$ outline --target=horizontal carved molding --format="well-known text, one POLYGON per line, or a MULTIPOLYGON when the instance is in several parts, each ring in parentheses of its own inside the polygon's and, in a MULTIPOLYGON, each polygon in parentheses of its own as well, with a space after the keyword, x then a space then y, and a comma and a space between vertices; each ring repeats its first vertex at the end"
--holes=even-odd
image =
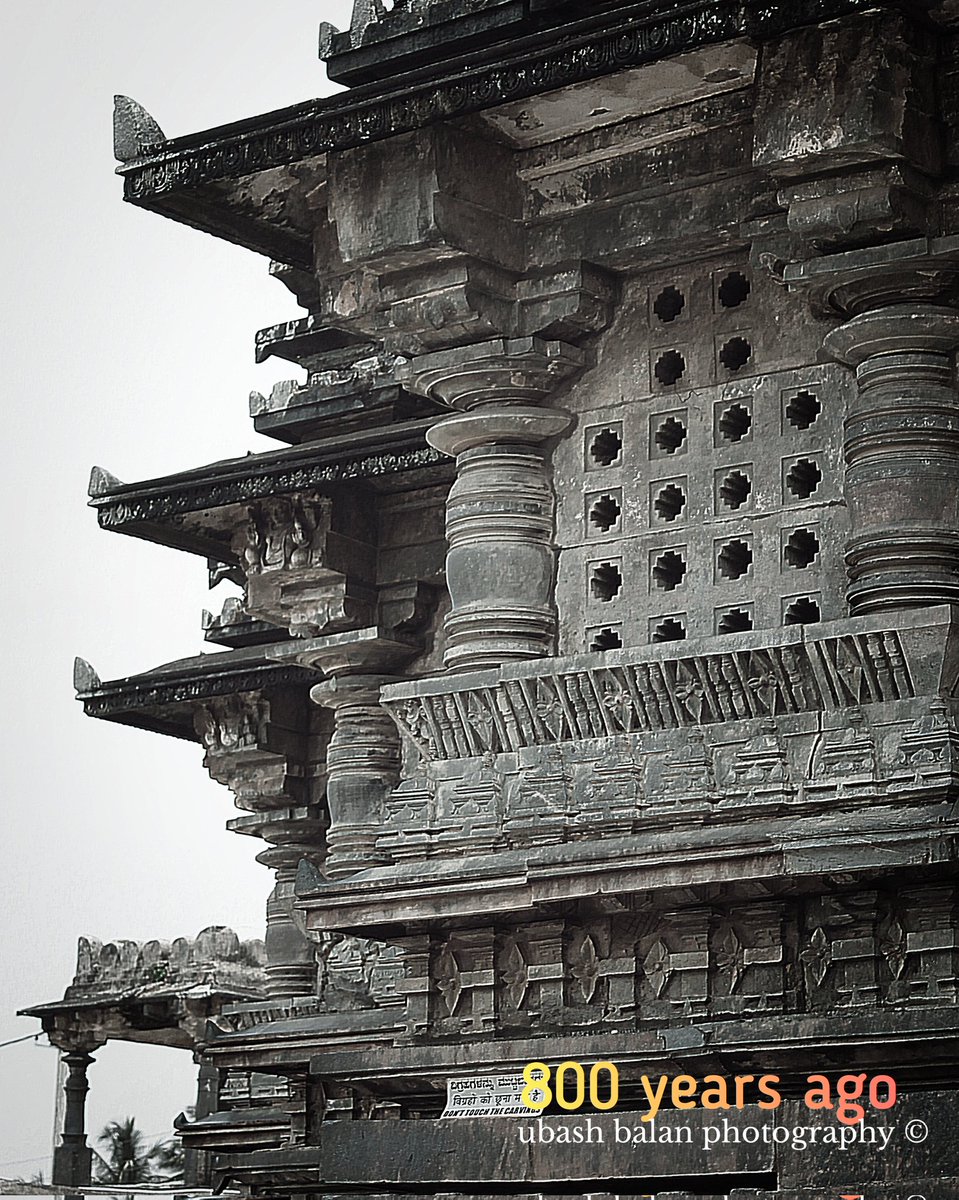
POLYGON ((352 480, 372 478, 436 466, 445 466, 447 459, 435 449, 425 447, 297 465, 281 464, 271 469, 263 462, 257 471, 247 470, 227 479, 171 480, 161 489, 156 483, 124 487, 97 497, 91 504, 97 508, 100 527, 123 531, 138 524, 166 521, 178 515, 305 491, 352 480))
POLYGON ((293 107, 257 123, 246 122, 159 144, 141 158, 121 168, 127 200, 149 207, 152 199, 219 180, 239 178, 329 152, 354 147, 447 120, 666 58, 698 47, 742 37, 771 38, 795 27, 843 17, 875 6, 873 0, 796 0, 788 5, 728 0, 691 3, 672 0, 649 11, 649 6, 631 6, 604 29, 565 41, 561 49, 541 49, 534 53, 370 97, 363 88, 323 101, 293 107))
MULTIPOLYGON (((305 668, 268 663, 213 672, 200 670, 164 678, 146 675, 102 684, 97 690, 81 696, 86 715, 109 719, 147 708, 153 709, 199 702, 216 697, 256 692, 279 686, 316 683, 316 674, 305 668)), ((192 727, 189 735, 194 740, 202 740, 192 727)))
POLYGON ((384 703, 403 733, 426 759, 468 758, 488 753, 508 753, 534 746, 808 712, 819 712, 908 699, 918 695, 902 631, 844 623, 850 632, 766 644, 718 646, 705 652, 649 659, 647 649, 577 660, 565 667, 556 661, 549 671, 514 673, 514 678, 476 676, 426 688, 405 684, 383 689, 384 703))

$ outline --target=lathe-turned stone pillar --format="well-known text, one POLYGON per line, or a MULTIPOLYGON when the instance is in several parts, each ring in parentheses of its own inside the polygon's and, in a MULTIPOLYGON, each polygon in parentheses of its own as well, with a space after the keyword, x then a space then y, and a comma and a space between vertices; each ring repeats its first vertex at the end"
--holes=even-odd
POLYGON ((257 861, 275 870, 276 883, 267 901, 265 943, 267 958, 267 991, 270 996, 280 998, 314 995, 317 981, 317 963, 314 945, 307 938, 293 906, 295 897, 294 885, 298 864, 303 858, 316 857, 316 847, 302 844, 292 838, 290 842, 270 847, 257 855, 257 861))
POLYGON ((88 1090, 87 1070, 94 1060, 91 1054, 84 1049, 68 1049, 62 1056, 68 1071, 64 1085, 65 1103, 60 1145, 54 1149, 52 1183, 68 1189, 83 1188, 91 1183, 93 1149, 87 1145, 85 1126, 85 1103, 88 1090))
POLYGON ((376 849, 377 836, 382 832, 386 798, 398 782, 400 759, 399 739, 395 724, 379 703, 379 687, 396 681, 392 676, 338 674, 313 687, 310 695, 316 703, 334 710, 335 725, 327 755, 327 797, 331 814, 325 872, 332 879, 385 863, 389 859, 376 849))
MULTIPOLYGON (((847 547, 848 599, 852 615, 959 601, 959 406, 954 361, 959 342, 959 310, 916 296, 923 273, 918 270, 899 283, 884 276, 836 290, 834 298, 855 314, 824 339, 827 353, 857 370, 858 394, 847 415, 845 426, 846 496, 852 520, 852 533, 847 547)), ((930 270, 926 284, 942 283, 942 275, 930 270)))
POLYGON ((506 661, 548 655, 556 636, 554 519, 555 498, 543 443, 565 432, 573 421, 568 413, 540 405, 560 383, 583 365, 582 352, 568 344, 528 338, 489 342, 426 355, 413 360, 405 370, 407 387, 460 411, 432 427, 427 436, 431 445, 456 459, 457 477, 447 501, 447 583, 453 605, 446 621, 446 666, 454 670, 494 667, 506 661))

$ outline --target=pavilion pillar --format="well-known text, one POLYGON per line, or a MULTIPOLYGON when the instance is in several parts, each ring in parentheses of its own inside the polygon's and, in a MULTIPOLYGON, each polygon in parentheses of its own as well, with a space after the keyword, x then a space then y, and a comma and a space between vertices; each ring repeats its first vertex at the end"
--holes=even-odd
POLYGON ((316 989, 317 973, 316 948, 297 923, 293 909, 295 876, 299 860, 315 855, 315 848, 293 842, 282 846, 272 846, 257 856, 257 861, 274 868, 276 883, 267 901, 265 943, 267 955, 267 991, 270 997, 285 998, 314 995, 316 989))
POLYGON ((530 338, 489 342, 416 357, 405 370, 407 387, 459 411, 429 429, 429 444, 456 459, 457 476, 447 500, 447 580, 452 606, 446 621, 446 667, 457 671, 500 666, 503 662, 541 657, 550 653, 556 637, 554 524, 555 498, 544 443, 568 430, 573 418, 568 413, 541 405, 543 400, 582 365, 582 352, 564 343, 530 338))
POLYGON ((55 1148, 53 1166, 53 1184, 73 1190, 89 1186, 92 1181, 92 1148, 87 1145, 85 1125, 85 1103, 88 1090, 87 1070, 94 1060, 85 1050, 71 1049, 62 1055, 68 1071, 64 1085, 65 1103, 60 1145, 55 1148))
POLYGON ((826 336, 824 346, 830 356, 856 370, 857 394, 845 421, 846 496, 853 525, 846 552, 849 608, 852 615, 959 601, 959 405, 954 356, 959 344, 959 310, 922 297, 921 284, 944 286, 942 272, 913 270, 901 279, 883 274, 834 291, 833 304, 852 306, 852 316, 826 336))
POLYGON ((396 725, 379 703, 379 687, 396 681, 391 675, 336 674, 313 687, 310 695, 315 702, 333 711, 335 724, 327 755, 327 797, 331 814, 325 872, 332 879, 383 864, 389 860, 376 846, 377 837, 382 831, 386 798, 399 780, 400 748, 396 725))

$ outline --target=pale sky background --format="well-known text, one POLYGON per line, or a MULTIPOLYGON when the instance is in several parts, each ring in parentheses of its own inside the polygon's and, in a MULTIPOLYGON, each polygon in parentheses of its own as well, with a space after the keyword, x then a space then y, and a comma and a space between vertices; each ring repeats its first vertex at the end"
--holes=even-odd
MULTIPOLYGON (((246 396, 296 372, 287 363, 253 364, 254 330, 298 314, 293 297, 267 274, 268 260, 124 203, 112 153, 112 96, 119 92, 139 100, 173 137, 332 92, 316 53, 318 22, 349 23, 350 0, 164 0, 35 1, 2 5, 3 179, 2 415, 4 552, 1 589, 4 871, 0 932, 0 1042, 32 1032, 37 1023, 14 1015, 18 1008, 59 998, 72 977, 78 936, 142 939, 193 936, 207 924, 227 924, 246 937, 261 936, 271 874, 253 861, 261 844, 223 830, 233 811, 230 793, 207 779, 198 746, 84 717, 71 685, 73 655, 86 657, 107 680, 202 650, 200 611, 219 607, 225 588, 208 594, 203 560, 99 529, 85 498, 90 467, 98 463, 125 481, 136 481, 280 444, 254 434, 246 396)), ((188 1053, 114 1043, 99 1052, 89 1074, 88 1131, 111 1119, 133 1114, 147 1134, 165 1134, 177 1112, 194 1099, 195 1071, 188 1053)), ((57 1053, 30 1043, 0 1050, 0 1178, 49 1171, 57 1053)))

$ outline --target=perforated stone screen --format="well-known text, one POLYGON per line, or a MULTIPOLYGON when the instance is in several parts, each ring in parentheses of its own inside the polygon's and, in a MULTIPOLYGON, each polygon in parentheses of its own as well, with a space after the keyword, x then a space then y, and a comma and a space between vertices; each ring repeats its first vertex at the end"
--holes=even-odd
POLYGON ((765 272, 754 272, 745 260, 729 259, 664 273, 631 286, 616 323, 599 346, 596 366, 559 403, 577 413, 578 425, 554 455, 558 501, 560 651, 567 654, 845 617, 843 554, 847 529, 842 470, 842 423, 852 382, 842 367, 816 363, 825 327, 765 272))

